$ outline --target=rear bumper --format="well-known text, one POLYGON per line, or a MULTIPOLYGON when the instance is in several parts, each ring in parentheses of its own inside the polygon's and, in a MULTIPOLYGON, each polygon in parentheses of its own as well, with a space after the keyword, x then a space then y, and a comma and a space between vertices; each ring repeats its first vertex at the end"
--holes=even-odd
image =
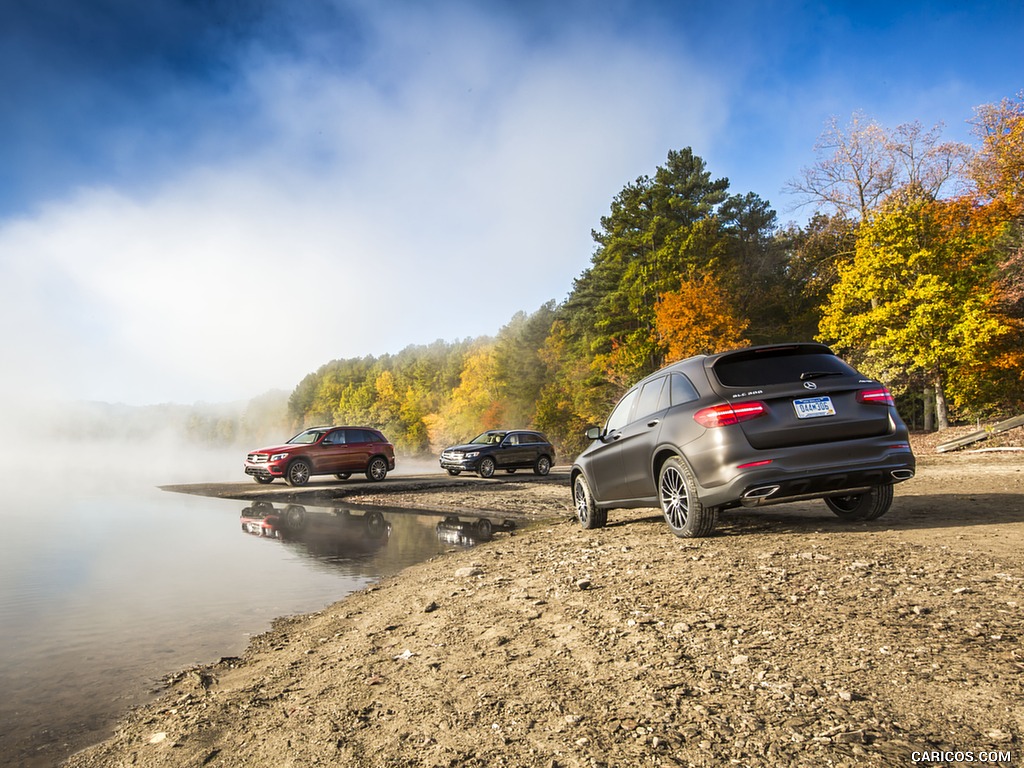
POLYGON ((894 452, 878 462, 840 465, 828 468, 819 467, 796 470, 770 464, 741 473, 725 485, 709 489, 701 489, 700 499, 709 506, 741 506, 752 507, 864 492, 874 486, 895 484, 913 478, 917 466, 913 455, 909 450, 905 452, 894 452))

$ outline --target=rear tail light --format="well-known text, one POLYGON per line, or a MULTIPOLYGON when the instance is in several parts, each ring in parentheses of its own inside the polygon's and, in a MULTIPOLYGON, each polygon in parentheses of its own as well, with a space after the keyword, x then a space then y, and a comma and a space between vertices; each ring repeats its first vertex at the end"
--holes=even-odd
POLYGON ((704 408, 694 413, 693 419, 706 428, 715 428, 739 423, 757 418, 768 412, 767 406, 760 400, 740 403, 728 403, 704 408))
POLYGON ((886 406, 895 406, 893 397, 890 391, 886 388, 878 388, 880 389, 864 390, 857 392, 856 398, 858 402, 868 404, 876 404, 886 406))

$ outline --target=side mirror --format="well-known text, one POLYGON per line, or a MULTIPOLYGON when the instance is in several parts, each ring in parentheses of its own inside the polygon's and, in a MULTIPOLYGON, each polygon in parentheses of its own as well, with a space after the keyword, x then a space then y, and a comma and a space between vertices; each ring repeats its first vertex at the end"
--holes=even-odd
POLYGON ((586 437, 590 440, 599 440, 602 436, 602 429, 599 427, 591 427, 586 430, 586 437))

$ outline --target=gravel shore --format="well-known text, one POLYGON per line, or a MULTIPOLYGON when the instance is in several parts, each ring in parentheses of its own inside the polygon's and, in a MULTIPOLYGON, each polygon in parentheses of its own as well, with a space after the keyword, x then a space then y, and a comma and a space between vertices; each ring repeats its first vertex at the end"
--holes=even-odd
POLYGON ((875 523, 843 523, 819 501, 723 514, 716 536, 687 541, 672 537, 657 510, 612 511, 607 528, 584 532, 569 519, 567 479, 520 475, 455 487, 404 488, 398 479, 346 494, 348 502, 450 511, 475 509, 549 521, 422 564, 312 615, 281 619, 240 657, 178 673, 155 702, 128 713, 110 739, 68 759, 67 768, 186 766, 387 766, 912 765, 916 752, 993 753, 994 764, 1019 765, 1024 754, 1024 613, 1024 455, 1016 451, 931 455, 918 446, 919 477, 898 486, 893 510, 875 523))

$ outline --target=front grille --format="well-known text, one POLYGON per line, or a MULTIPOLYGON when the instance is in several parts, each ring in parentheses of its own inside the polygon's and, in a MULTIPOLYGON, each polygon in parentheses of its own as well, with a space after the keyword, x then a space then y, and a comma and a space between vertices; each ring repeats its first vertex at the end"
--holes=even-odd
POLYGON ((247 456, 247 460, 252 463, 266 463, 269 457, 265 454, 254 453, 247 456))
POLYGON ((442 459, 446 461, 457 462, 463 460, 463 454, 460 452, 450 451, 446 451, 442 453, 442 459))

